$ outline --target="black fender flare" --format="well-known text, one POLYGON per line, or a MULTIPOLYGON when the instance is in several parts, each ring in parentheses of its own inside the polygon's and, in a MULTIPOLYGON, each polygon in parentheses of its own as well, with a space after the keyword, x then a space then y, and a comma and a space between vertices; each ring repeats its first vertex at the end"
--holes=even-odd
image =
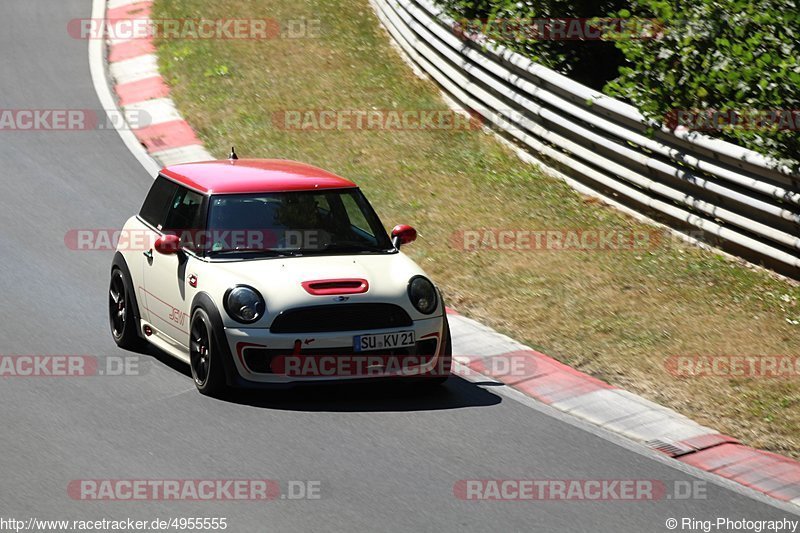
POLYGON ((438 295, 442 306, 443 332, 442 341, 442 349, 443 355, 452 356, 452 341, 446 307, 445 301, 441 290, 437 288, 438 295))
POLYGON ((131 275, 127 264, 122 254, 118 251, 117 251, 112 261, 111 273, 115 268, 119 268, 122 273, 127 279, 131 287, 131 292, 130 296, 133 309, 133 314, 136 325, 137 334, 140 338, 144 338, 141 329, 141 319, 136 292, 136 288, 133 284, 133 279, 131 275))
POLYGON ((241 379, 234 363, 232 355, 227 339, 222 318, 218 309, 209 295, 204 292, 199 292, 194 296, 191 306, 190 320, 197 308, 202 308, 208 315, 212 323, 212 332, 214 337, 214 341, 219 352, 221 354, 225 371, 227 385, 232 386, 238 385, 241 379))

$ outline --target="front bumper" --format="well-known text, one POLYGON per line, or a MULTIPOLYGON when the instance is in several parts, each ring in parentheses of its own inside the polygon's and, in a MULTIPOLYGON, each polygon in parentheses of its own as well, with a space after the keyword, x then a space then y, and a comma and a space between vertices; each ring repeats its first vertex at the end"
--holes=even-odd
POLYGON ((264 328, 225 328, 225 336, 239 379, 235 380, 239 385, 317 383, 393 378, 438 376, 450 371, 449 356, 445 354, 446 332, 444 316, 415 321, 411 326, 392 329, 338 332, 275 334, 264 328), (416 345, 412 347, 363 353, 355 353, 353 349, 353 338, 358 335, 401 332, 410 330, 415 332, 416 345))

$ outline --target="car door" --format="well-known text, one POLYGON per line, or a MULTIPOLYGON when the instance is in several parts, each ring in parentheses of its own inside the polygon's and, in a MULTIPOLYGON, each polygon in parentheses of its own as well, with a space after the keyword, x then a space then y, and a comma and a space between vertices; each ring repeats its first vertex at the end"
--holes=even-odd
POLYGON ((166 234, 175 234, 181 238, 181 249, 178 253, 164 254, 154 249, 149 250, 144 266, 144 289, 146 293, 149 322, 160 333, 162 338, 167 337, 177 346, 188 347, 189 309, 191 302, 187 302, 187 270, 191 270, 190 263, 198 260, 195 255, 194 239, 205 224, 205 196, 179 185, 171 202, 164 222, 158 232, 160 236, 166 234))
POLYGON ((145 285, 144 277, 153 259, 153 244, 160 235, 172 202, 178 189, 178 184, 162 176, 158 176, 151 187, 138 216, 139 227, 137 229, 145 235, 139 240, 144 248, 139 248, 129 255, 129 266, 136 281, 136 292, 141 319, 152 324, 153 320, 150 315, 150 303, 145 285))

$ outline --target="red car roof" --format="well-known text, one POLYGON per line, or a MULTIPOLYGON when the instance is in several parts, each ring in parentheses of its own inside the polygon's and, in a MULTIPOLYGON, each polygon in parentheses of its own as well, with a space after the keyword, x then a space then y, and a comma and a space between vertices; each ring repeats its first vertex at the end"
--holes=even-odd
POLYGON ((173 165, 163 169, 161 173, 171 179, 193 189, 206 194, 225 194, 298 191, 357 187, 354 183, 314 166, 289 160, 257 159, 240 159, 235 161, 227 160, 211 161, 173 165))

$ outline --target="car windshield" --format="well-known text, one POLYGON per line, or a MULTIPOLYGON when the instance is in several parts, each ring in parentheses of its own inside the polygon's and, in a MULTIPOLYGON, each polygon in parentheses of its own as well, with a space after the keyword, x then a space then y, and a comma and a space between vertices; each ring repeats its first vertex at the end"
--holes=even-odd
POLYGON ((336 190, 224 195, 212 196, 210 201, 205 252, 210 257, 231 257, 382 253, 391 252, 394 248, 379 219, 359 189, 336 189, 336 190))

